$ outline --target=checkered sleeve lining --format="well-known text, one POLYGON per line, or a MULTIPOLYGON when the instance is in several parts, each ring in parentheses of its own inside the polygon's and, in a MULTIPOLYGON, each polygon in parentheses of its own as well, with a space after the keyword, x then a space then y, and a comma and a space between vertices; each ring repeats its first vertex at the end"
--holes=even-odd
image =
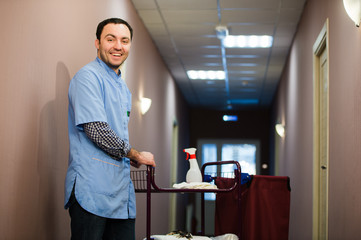
POLYGON ((109 155, 113 158, 118 160, 123 157, 126 157, 129 152, 131 148, 130 144, 118 137, 117 135, 110 127, 107 122, 91 122, 83 125, 84 131, 88 137, 90 139, 99 147, 109 155))

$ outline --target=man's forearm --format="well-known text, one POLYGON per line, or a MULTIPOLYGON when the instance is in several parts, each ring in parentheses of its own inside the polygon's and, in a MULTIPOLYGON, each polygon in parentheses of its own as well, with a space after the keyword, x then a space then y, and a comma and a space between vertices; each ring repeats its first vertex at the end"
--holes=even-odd
POLYGON ((90 140, 91 140, 100 148, 112 157, 116 159, 121 159, 119 158, 126 157, 131 151, 131 146, 126 142, 117 136, 117 135, 110 127, 107 122, 91 122, 83 125, 84 131, 90 140))

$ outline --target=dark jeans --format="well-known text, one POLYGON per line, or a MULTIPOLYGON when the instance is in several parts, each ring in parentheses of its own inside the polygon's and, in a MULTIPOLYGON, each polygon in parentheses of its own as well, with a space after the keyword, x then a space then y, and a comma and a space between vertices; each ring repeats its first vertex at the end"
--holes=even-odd
POLYGON ((135 240, 135 219, 112 219, 100 217, 88 212, 82 208, 76 200, 73 194, 72 197, 73 202, 69 209, 69 213, 71 218, 71 240, 135 240))

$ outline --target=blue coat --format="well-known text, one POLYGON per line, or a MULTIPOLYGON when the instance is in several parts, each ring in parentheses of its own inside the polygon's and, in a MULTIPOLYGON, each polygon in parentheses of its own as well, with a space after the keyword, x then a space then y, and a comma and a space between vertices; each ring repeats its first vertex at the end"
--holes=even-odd
POLYGON ((75 195, 78 202, 84 209, 96 215, 104 217, 122 219, 135 218, 136 213, 134 188, 130 178, 130 161, 127 157, 117 161, 109 156, 92 142, 83 131, 82 124, 96 121, 107 122, 118 136, 129 143, 128 124, 131 107, 131 94, 125 82, 110 68, 102 61, 98 57, 77 72, 70 83, 68 96, 69 96, 68 122, 70 149, 70 153, 67 173, 65 183, 65 208, 69 208, 68 203, 74 185, 75 187, 75 195))

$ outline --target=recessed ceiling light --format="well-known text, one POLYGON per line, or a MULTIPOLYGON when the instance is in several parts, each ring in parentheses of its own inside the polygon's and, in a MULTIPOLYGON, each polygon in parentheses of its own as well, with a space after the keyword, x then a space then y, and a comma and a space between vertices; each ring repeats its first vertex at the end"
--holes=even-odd
POLYGON ((258 104, 259 102, 259 100, 257 99, 232 99, 231 102, 233 104, 258 104))
POLYGON ((242 70, 240 71, 227 71, 231 74, 257 74, 257 71, 248 70, 250 71, 246 70, 242 70))
POLYGON ((254 63, 229 63, 228 65, 232 66, 247 67, 255 67, 258 65, 254 63))
POLYGON ((204 63, 204 66, 211 67, 218 67, 223 65, 220 63, 204 63))
MULTIPOLYGON (((227 58, 260 58, 260 56, 256 55, 226 55, 227 58)), ((221 58, 221 55, 203 55, 204 58, 221 58)))
POLYGON ((224 71, 213 71, 195 70, 188 70, 187 73, 188 77, 193 80, 195 79, 208 80, 223 80, 225 79, 225 75, 224 71))
POLYGON ((228 48, 268 48, 272 46, 273 38, 272 36, 264 35, 261 36, 257 35, 228 35, 228 36, 224 38, 224 46, 228 48))
POLYGON ((254 55, 226 55, 227 58, 260 58, 260 56, 254 55))

